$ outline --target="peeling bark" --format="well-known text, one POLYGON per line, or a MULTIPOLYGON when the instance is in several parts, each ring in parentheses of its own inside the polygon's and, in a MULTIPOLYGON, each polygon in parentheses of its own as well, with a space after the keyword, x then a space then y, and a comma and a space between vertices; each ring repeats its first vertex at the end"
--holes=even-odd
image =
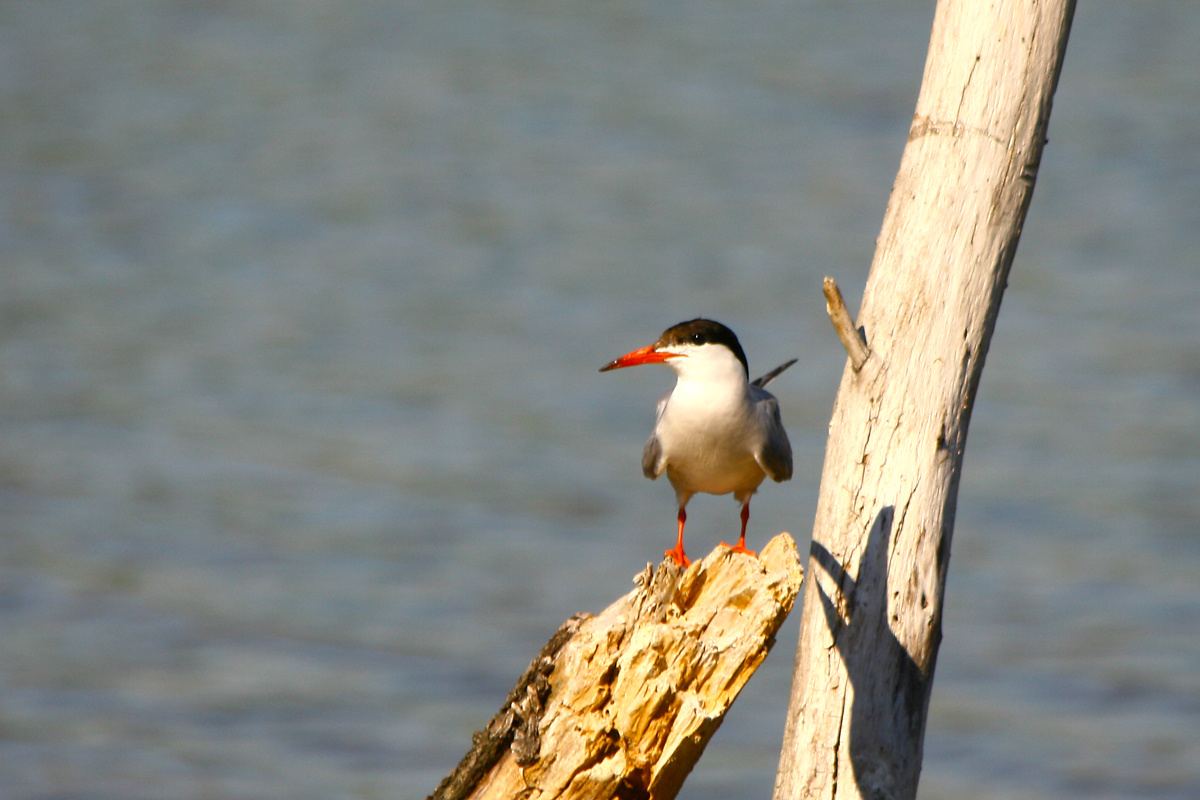
POLYGON ((803 576, 794 542, 786 533, 775 537, 756 558, 720 548, 684 571, 668 559, 653 572, 649 566, 634 581, 638 587, 595 617, 579 616, 567 621, 526 672, 486 730, 475 735, 475 746, 429 800, 517 798, 540 800, 555 798, 674 798, 741 688, 766 656, 799 591, 803 576))

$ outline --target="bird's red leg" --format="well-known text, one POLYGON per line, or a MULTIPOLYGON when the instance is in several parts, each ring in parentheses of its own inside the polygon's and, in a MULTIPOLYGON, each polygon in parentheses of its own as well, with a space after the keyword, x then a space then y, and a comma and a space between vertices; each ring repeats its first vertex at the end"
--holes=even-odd
POLYGON ((674 549, 665 551, 664 555, 673 558, 677 565, 684 567, 688 567, 691 563, 684 551, 683 540, 683 533, 686 520, 686 513, 684 507, 680 507, 678 515, 678 533, 676 545, 674 549))
POLYGON ((722 546, 729 547, 732 553, 744 553, 753 556, 757 556, 757 552, 748 550, 745 546, 745 539, 746 529, 749 517, 749 504, 748 502, 742 506, 741 517, 741 534, 737 545, 731 546, 722 541, 722 546))

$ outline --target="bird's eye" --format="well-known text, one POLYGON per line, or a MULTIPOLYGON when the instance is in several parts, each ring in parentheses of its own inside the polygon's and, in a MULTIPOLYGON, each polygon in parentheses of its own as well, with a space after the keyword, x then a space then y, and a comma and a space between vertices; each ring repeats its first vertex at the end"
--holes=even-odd
POLYGON ((706 344, 707 339, 704 333, 700 332, 692 333, 691 340, 695 345, 702 345, 706 344))

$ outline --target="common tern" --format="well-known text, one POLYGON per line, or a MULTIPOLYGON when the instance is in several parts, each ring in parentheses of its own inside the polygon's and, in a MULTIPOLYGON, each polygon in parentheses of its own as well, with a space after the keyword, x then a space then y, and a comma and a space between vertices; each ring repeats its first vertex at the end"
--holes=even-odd
POLYGON ((720 495, 731 493, 741 506, 741 536, 731 551, 756 555, 744 546, 750 499, 766 476, 779 483, 792 477, 792 450, 781 420, 777 399, 762 387, 795 362, 794 358, 751 383, 745 354, 734 332, 716 321, 698 318, 669 327, 654 344, 623 355, 601 368, 601 372, 644 364, 665 363, 677 376, 675 388, 658 401, 655 427, 644 448, 642 463, 644 475, 654 481, 665 471, 679 502, 676 548, 664 552, 682 567, 691 564, 682 545, 687 503, 698 492, 720 495))

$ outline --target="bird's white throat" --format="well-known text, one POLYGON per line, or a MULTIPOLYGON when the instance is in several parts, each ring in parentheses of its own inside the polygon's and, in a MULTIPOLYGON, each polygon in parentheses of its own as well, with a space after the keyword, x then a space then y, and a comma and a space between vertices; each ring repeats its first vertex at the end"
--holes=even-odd
POLYGON ((686 357, 680 358, 673 358, 665 362, 676 374, 681 385, 685 382, 699 384, 703 384, 744 391, 747 384, 747 378, 745 366, 728 348, 716 345, 700 346, 684 345, 670 348, 669 352, 677 352, 686 357))

